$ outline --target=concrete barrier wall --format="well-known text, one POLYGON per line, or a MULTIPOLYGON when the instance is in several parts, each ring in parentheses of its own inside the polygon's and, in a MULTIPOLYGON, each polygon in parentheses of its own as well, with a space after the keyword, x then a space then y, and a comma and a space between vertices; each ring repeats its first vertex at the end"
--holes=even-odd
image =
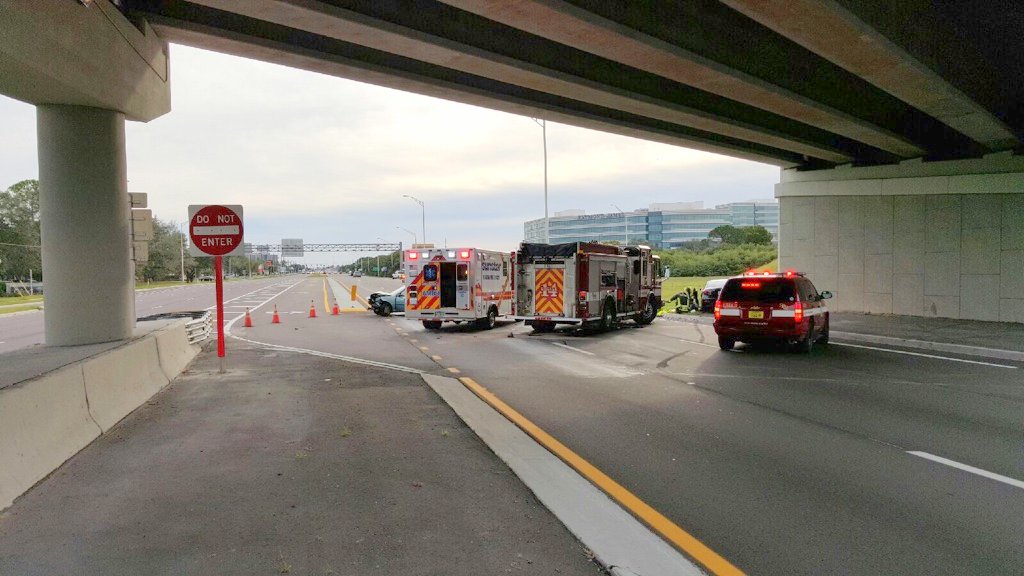
POLYGON ((14 499, 27 490, 100 435, 102 430, 90 416, 86 399, 82 365, 73 365, 24 383, 0 390, 0 510, 10 506, 14 499))
POLYGON ((158 332, 155 337, 160 366, 164 375, 168 380, 172 380, 180 374, 197 354, 199 348, 189 344, 185 326, 185 323, 180 323, 158 332))
POLYGON ((170 382, 160 367, 155 337, 150 337, 132 343, 91 359, 84 364, 85 387, 92 415, 104 433, 170 382))
POLYGON ((0 390, 0 510, 9 507, 14 500, 146 401, 181 373, 198 353, 201 348, 188 344, 183 321, 88 359, 0 390))

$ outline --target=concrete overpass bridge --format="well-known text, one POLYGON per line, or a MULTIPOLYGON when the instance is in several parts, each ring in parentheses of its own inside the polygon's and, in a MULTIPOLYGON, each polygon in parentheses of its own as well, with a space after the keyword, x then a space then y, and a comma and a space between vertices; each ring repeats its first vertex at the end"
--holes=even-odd
POLYGON ((835 307, 842 310, 1024 322, 1024 62, 1020 37, 1024 16, 1012 3, 903 2, 881 3, 865 0, 758 2, 752 0, 632 2, 605 0, 410 0, 406 1, 228 0, 0 0, 0 93, 38 105, 44 270, 48 283, 47 343, 61 345, 127 338, 133 324, 123 120, 148 121, 170 111, 169 42, 185 44, 514 113, 779 165, 781 264, 804 269, 836 293, 835 307), (111 272, 65 247, 90 246, 92 254, 124 253, 124 263, 111 272), (107 295, 86 310, 75 309, 74 287, 85 282, 107 295))

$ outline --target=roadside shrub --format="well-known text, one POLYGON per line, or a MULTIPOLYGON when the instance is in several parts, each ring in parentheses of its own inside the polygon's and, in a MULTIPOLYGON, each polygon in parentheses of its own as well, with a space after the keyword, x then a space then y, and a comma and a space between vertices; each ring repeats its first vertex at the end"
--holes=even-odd
POLYGON ((683 250, 673 250, 657 252, 661 257, 663 266, 668 266, 672 276, 726 276, 739 274, 749 269, 769 262, 777 257, 777 248, 773 245, 740 244, 742 245, 724 245, 702 252, 683 250))

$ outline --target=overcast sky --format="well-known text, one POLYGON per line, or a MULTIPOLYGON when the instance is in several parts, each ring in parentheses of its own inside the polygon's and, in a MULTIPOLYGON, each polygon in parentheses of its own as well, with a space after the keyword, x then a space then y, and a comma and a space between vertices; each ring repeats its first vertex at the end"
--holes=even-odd
MULTIPOLYGON (((523 221, 544 216, 542 129, 528 118, 182 46, 171 45, 172 112, 148 123, 126 123, 129 191, 148 192, 150 206, 158 219, 184 222, 189 204, 243 204, 246 242, 276 244, 283 238, 301 237, 307 242, 411 242, 413 236, 395 227, 402 226, 420 235, 420 207, 402 194, 415 195, 426 203, 427 241, 510 250, 523 238, 523 221)), ((549 208, 553 212, 577 207, 590 213, 613 212, 612 202, 627 210, 647 207, 651 202, 704 201, 706 208, 724 202, 771 198, 780 171, 773 166, 554 123, 547 123, 549 208)), ((0 96, 0 190, 22 179, 38 178, 34 107, 0 96)), ((352 255, 307 255, 306 263, 340 263, 352 261, 352 255)))

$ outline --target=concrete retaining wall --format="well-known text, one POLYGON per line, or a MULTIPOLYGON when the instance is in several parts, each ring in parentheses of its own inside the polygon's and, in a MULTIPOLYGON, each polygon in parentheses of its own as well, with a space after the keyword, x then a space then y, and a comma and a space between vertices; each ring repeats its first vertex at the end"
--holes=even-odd
MULTIPOLYGON (((881 178, 856 178, 859 174, 875 175, 867 169, 852 168, 832 171, 838 180, 783 182, 775 188, 780 200, 780 266, 807 272, 819 290, 830 290, 837 296, 830 304, 832 310, 1024 323, 1024 173, 958 174, 881 178)), ((929 166, 920 164, 906 167, 908 174, 929 166)))
POLYGON ((9 507, 15 499, 150 398, 183 370, 199 351, 199 347, 188 344, 183 323, 179 323, 90 358, 0 390, 0 510, 9 507))

